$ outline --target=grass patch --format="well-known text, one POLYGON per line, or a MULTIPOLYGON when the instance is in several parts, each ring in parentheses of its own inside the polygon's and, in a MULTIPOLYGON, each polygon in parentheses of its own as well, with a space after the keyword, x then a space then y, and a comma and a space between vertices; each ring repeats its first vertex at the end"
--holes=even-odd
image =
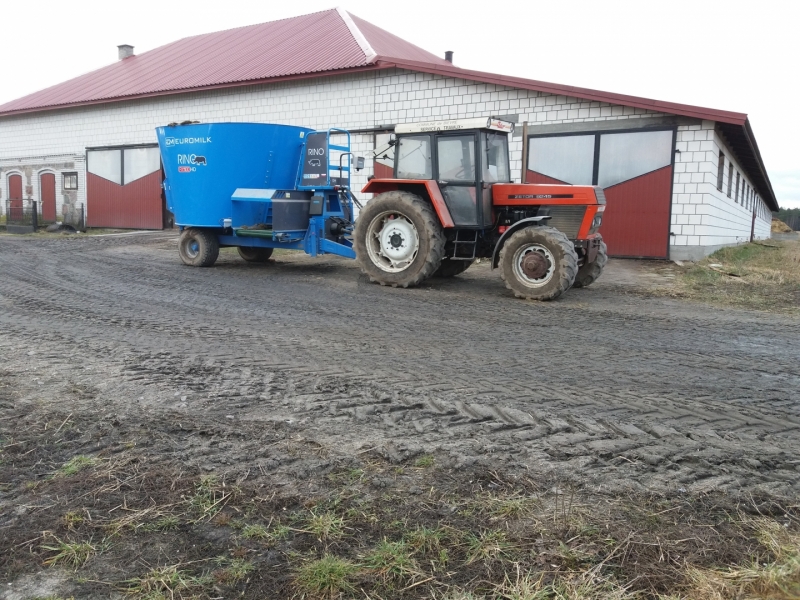
POLYGON ((764 243, 753 243, 724 248, 684 270, 678 278, 677 295, 714 304, 761 310, 800 310, 800 242, 783 242, 769 241, 764 243))
POLYGON ((70 511, 65 513, 63 517, 63 523, 69 530, 73 530, 80 526, 85 520, 84 514, 76 511, 70 511))
POLYGON ((420 468, 429 468, 434 466, 435 460, 433 456, 429 455, 423 455, 415 460, 414 466, 420 468))
POLYGON ((143 526, 144 531, 163 532, 173 531, 179 528, 180 520, 175 515, 166 515, 151 523, 148 523, 143 526))
POLYGON ((73 542, 65 541, 55 538, 55 545, 42 545, 42 549, 56 554, 45 560, 44 564, 50 566, 64 566, 77 569, 83 566, 96 552, 97 548, 89 542, 73 542))
POLYGON ((65 477, 74 475, 85 469, 90 467, 96 464, 97 460, 92 457, 83 455, 79 455, 72 458, 56 471, 55 476, 58 477, 65 477))
POLYGON ((384 539, 364 557, 364 565, 374 571, 385 580, 401 580, 410 578, 419 573, 418 565, 412 554, 412 548, 403 540, 391 542, 384 539))
POLYGON ((499 530, 486 530, 476 535, 472 533, 467 533, 464 540, 467 546, 467 564, 497 558, 506 555, 511 550, 511 545, 508 541, 506 533, 499 530))
POLYGON ((335 598, 355 591, 354 580, 358 570, 358 566, 347 560, 326 553, 322 558, 305 563, 298 570, 295 582, 300 591, 312 597, 323 598, 335 598))
POLYGON ((199 515, 197 519, 211 518, 217 515, 232 497, 233 491, 226 490, 224 485, 219 483, 216 477, 212 476, 203 476, 195 485, 195 491, 188 499, 188 503, 195 513, 199 515))
POLYGON ((345 526, 344 518, 335 514, 334 512, 328 511, 318 514, 311 510, 311 515, 308 519, 305 527, 306 531, 313 534, 321 541, 340 538, 344 534, 345 526))
POLYGON ((206 575, 196 576, 184 570, 178 569, 179 565, 156 567, 141 577, 127 580, 126 582, 129 592, 150 600, 156 600, 191 597, 202 591, 204 587, 212 583, 212 578, 206 575))
POLYGON ((269 538, 270 536, 268 529, 264 526, 259 524, 250 524, 242 526, 240 534, 244 539, 259 540, 264 540, 269 538))
POLYGON ((446 539, 446 532, 442 527, 432 528, 421 526, 408 533, 404 538, 409 546, 416 553, 426 555, 440 552, 446 539))
POLYGON ((219 583, 231 585, 238 583, 246 579, 248 575, 255 570, 255 566, 250 562, 240 558, 229 559, 224 557, 219 557, 216 562, 222 567, 213 573, 213 578, 219 583))

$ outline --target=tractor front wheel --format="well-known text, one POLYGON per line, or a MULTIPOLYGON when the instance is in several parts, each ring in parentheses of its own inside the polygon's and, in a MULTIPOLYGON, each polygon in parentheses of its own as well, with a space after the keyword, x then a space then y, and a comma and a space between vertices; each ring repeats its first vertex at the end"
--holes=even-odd
POLYGON ((267 262, 273 253, 273 248, 257 247, 250 247, 238 246, 237 251, 242 259, 248 262, 262 263, 267 262))
POLYGON ((182 233, 179 239, 178 247, 181 260, 187 265, 198 267, 209 267, 213 265, 217 259, 219 254, 219 244, 216 235, 201 229, 191 228, 187 228, 182 233))
POLYGON ((507 288, 513 291, 516 297, 525 299, 550 300, 557 298, 571 287, 576 277, 578 258, 573 245, 565 234, 554 228, 537 226, 524 228, 512 234, 500 250, 499 263, 502 278, 507 288))
POLYGON ((445 240, 440 223, 433 209, 425 200, 409 192, 390 191, 379 195, 369 201, 359 215, 355 228, 354 243, 357 261, 362 271, 371 281, 387 286, 408 288, 417 285, 431 276, 440 266, 444 252, 445 240))
POLYGON ((589 286, 599 278, 608 260, 607 247, 601 237, 600 246, 595 261, 591 263, 585 264, 580 268, 575 279, 574 286, 580 288, 589 286))

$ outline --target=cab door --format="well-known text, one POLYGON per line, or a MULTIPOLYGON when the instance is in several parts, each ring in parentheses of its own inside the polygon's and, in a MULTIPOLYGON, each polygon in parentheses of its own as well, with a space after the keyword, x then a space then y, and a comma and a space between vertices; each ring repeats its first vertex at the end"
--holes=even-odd
POLYGON ((436 139, 436 179, 452 218, 456 227, 482 227, 482 203, 477 201, 478 179, 479 171, 476 162, 478 156, 476 151, 477 137, 475 133, 439 134, 436 139))

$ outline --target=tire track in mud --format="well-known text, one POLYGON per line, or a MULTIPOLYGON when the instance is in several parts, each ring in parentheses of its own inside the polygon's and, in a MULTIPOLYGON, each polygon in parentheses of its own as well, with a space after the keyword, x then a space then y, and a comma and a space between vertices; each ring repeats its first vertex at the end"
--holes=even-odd
MULTIPOLYGON (((190 269, 178 266, 173 242, 161 236, 43 241, 0 239, 0 323, 5 355, 10 343, 35 348, 54 370, 73 371, 82 363, 105 365, 116 381, 106 385, 119 396, 112 408, 133 414, 142 407, 177 418, 205 420, 226 432, 292 422, 293 433, 349 454, 372 448, 398 460, 433 451, 452 465, 516 466, 595 486, 612 487, 757 489, 787 495, 797 492, 800 376, 796 358, 800 343, 788 335, 784 325, 765 316, 739 319, 696 306, 621 297, 610 287, 568 296, 568 300, 544 306, 506 298, 498 282, 484 270, 469 271, 462 282, 432 282, 429 288, 397 291, 364 284, 350 263, 278 257, 287 263, 256 269, 224 254, 217 269, 190 269), (740 348, 756 348, 758 361, 740 348)), ((247 460, 254 447, 243 444, 210 454, 226 464, 247 460)))

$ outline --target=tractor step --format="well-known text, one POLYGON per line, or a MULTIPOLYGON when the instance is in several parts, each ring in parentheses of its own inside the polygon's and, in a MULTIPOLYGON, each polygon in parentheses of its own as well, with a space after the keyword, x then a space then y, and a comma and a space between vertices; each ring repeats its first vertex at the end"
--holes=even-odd
POLYGON ((453 242, 453 254, 449 258, 453 259, 470 260, 475 259, 479 232, 476 230, 456 230, 456 236, 453 242))

